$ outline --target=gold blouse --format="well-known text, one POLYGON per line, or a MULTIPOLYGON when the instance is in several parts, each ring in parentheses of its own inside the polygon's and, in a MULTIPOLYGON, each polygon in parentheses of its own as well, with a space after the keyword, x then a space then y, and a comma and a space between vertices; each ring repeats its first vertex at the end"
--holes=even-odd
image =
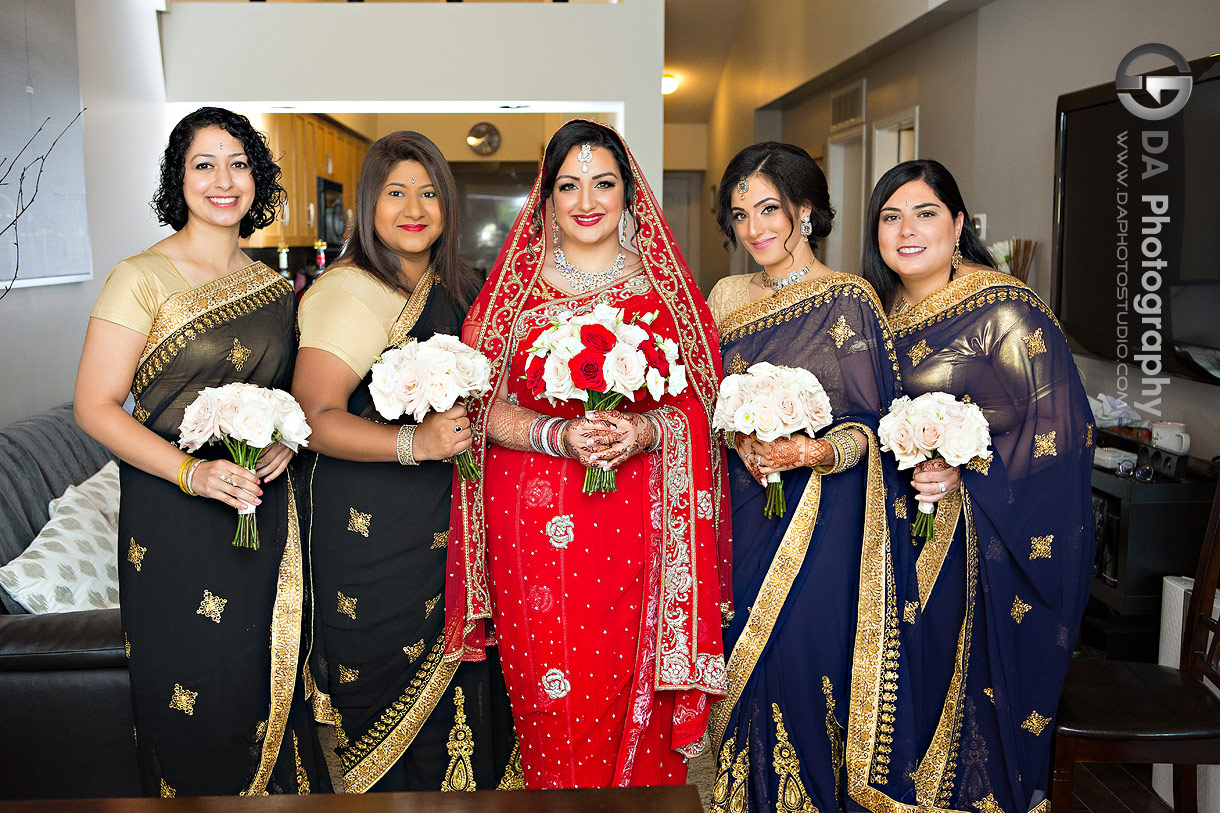
POLYGON ((301 300, 298 316, 300 346, 324 350, 343 360, 362 380, 376 359, 390 344, 390 333, 407 300, 401 292, 390 288, 367 272, 354 266, 338 266, 328 270, 308 289, 301 300))

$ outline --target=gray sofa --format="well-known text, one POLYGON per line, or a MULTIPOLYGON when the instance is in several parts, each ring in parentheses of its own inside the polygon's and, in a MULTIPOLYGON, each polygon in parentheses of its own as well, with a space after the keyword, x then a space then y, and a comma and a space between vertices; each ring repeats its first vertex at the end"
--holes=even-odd
MULTIPOLYGON (((118 609, 68 613, 28 614, 0 588, 0 771, 0 799, 18 799, 140 796, 140 784, 133 735, 129 680, 118 609)), ((112 456, 77 427, 68 404, 14 423, 0 431, 0 567, 22 553, 47 521, 47 503, 68 488, 97 472, 112 456)))

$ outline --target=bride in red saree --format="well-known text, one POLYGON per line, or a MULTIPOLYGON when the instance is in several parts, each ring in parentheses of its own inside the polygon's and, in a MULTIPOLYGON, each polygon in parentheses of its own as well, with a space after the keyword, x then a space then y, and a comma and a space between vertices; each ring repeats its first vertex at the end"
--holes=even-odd
POLYGON ((556 132, 547 148, 539 176, 464 327, 463 339, 491 359, 493 393, 467 403, 482 480, 455 483, 446 598, 446 658, 480 661, 496 645, 510 695, 526 787, 547 788, 680 784, 686 781, 686 759, 703 751, 711 706, 726 690, 720 614, 729 611, 730 520, 723 450, 713 449, 709 423, 721 374, 716 327, 652 193, 620 136, 605 125, 573 120, 556 132), (525 385, 526 348, 560 312, 585 313, 598 303, 622 309, 626 317, 658 311, 652 330, 678 342, 690 385, 678 395, 626 402, 617 410, 584 414, 581 401, 549 402, 531 395, 525 385), (588 495, 581 490, 587 465, 603 465, 617 470, 617 491, 588 495))

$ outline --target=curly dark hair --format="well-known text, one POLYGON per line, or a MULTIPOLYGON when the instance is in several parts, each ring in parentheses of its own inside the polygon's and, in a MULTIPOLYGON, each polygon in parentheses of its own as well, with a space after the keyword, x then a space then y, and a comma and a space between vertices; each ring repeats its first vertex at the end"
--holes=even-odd
POLYGON ((729 251, 736 247, 737 241, 733 224, 731 195, 740 179, 756 174, 761 175, 779 192, 781 207, 791 223, 789 238, 799 219, 796 215, 797 206, 808 203, 811 207, 811 220, 812 232, 806 239, 815 252, 821 241, 830 234, 835 213, 830 203, 827 181, 822 171, 806 150, 797 146, 768 140, 742 149, 728 164, 721 179, 717 197, 717 223, 725 237, 724 247, 729 251))
POLYGON ((861 274, 870 283, 888 312, 897 298, 901 282, 900 278, 885 262, 881 254, 878 237, 882 208, 898 189, 907 183, 918 180, 925 182, 954 218, 961 213, 964 223, 959 239, 959 248, 966 261, 995 269, 995 260, 975 232, 958 185, 949 170, 937 161, 929 159, 917 159, 901 163, 887 171, 879 180, 872 193, 867 209, 861 274))
POLYGON ((613 129, 588 120, 576 119, 561 126, 551 138, 545 150, 543 161, 543 176, 539 199, 532 217, 533 235, 541 233, 544 229, 546 204, 553 192, 559 171, 572 148, 586 143, 593 147, 600 147, 609 150, 615 161, 622 179, 624 195, 624 209, 631 218, 638 233, 639 222, 632 208, 635 194, 635 183, 621 138, 613 129))
POLYGON ((264 228, 275 222, 278 209, 285 200, 285 192, 280 183, 281 170, 274 160, 264 134, 256 130, 245 116, 223 108, 202 107, 186 116, 176 124, 171 133, 160 163, 160 182, 151 205, 160 223, 171 226, 177 232, 187 224, 189 212, 183 193, 186 153, 199 129, 217 125, 241 141, 250 165, 255 185, 254 201, 240 222, 239 233, 242 238, 248 237, 257 229, 264 228))

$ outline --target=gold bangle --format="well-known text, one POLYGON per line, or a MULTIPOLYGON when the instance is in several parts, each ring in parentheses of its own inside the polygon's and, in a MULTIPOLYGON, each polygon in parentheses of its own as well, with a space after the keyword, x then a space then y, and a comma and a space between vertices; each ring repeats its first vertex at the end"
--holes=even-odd
POLYGON ((827 444, 830 448, 834 457, 830 463, 824 463, 813 467, 814 472, 820 475, 834 473, 838 468, 841 458, 841 452, 834 440, 832 434, 813 442, 821 442, 827 444))
POLYGON ((403 424, 398 430, 396 442, 396 451, 398 462, 405 467, 419 465, 413 454, 413 439, 418 426, 414 424, 403 424))
POLYGON ((860 460, 860 448, 854 436, 845 430, 830 433, 825 439, 832 444, 836 453, 835 465, 830 469, 830 473, 839 473, 854 467, 860 460))
POLYGON ((190 496, 198 496, 198 494, 190 489, 187 483, 187 468, 202 461, 189 455, 181 462, 178 474, 178 483, 181 491, 190 496))

